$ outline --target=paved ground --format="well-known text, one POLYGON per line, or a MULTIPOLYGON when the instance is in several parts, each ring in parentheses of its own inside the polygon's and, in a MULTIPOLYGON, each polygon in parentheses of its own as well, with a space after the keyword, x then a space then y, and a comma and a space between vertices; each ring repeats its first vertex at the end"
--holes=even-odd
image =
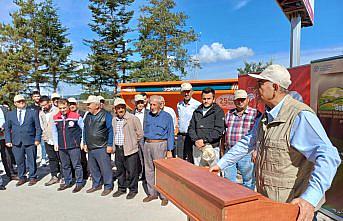
POLYGON ((185 221, 186 217, 183 213, 170 203, 165 207, 160 207, 160 200, 156 200, 149 203, 143 203, 142 200, 145 195, 140 183, 140 193, 132 200, 126 200, 124 195, 118 198, 114 198, 110 195, 103 197, 100 196, 101 191, 89 194, 84 191, 90 187, 90 180, 87 185, 81 192, 74 194, 71 193, 72 189, 69 189, 62 192, 57 192, 58 185, 47 187, 43 184, 50 179, 50 175, 45 175, 48 171, 47 168, 39 171, 41 176, 45 176, 39 183, 34 186, 30 187, 26 184, 21 187, 15 186, 16 181, 11 181, 6 185, 7 191, 0 191, 0 220, 3 221, 31 220, 58 221, 70 220, 75 221, 92 221, 96 220, 101 221, 109 220, 124 221, 128 220, 157 221, 161 220, 168 221, 185 221))

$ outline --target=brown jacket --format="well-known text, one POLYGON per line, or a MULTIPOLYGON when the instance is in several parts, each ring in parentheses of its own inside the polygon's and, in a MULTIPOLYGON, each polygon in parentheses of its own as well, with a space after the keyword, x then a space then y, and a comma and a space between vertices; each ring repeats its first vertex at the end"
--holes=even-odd
MULTIPOLYGON (((138 148, 139 142, 143 137, 143 132, 141 124, 138 118, 132 114, 126 112, 123 118, 124 118, 123 133, 124 131, 124 148, 123 146, 124 152, 124 156, 128 156, 137 152, 138 152, 138 148)), ((113 144, 115 144, 116 130, 116 126, 117 122, 116 117, 113 117, 112 123, 113 129, 113 144)), ((114 152, 115 150, 115 145, 113 145, 114 147, 114 152)))

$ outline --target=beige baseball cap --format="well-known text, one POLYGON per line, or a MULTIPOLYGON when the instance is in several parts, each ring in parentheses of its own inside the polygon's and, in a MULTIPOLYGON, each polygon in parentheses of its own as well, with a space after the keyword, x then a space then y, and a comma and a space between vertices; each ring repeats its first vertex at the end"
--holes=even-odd
POLYGON ((122 105, 120 104, 125 105, 126 105, 125 100, 121 98, 116 98, 114 102, 114 107, 118 106, 116 105, 122 105))
POLYGON ((267 80, 273 83, 278 84, 282 87, 286 89, 288 89, 289 85, 292 83, 290 78, 290 74, 286 68, 284 66, 276 64, 274 64, 267 67, 267 68, 258 75, 259 74, 247 74, 253 78, 267 80))
POLYGON ((16 95, 14 98, 14 102, 23 101, 25 101, 26 100, 24 96, 19 94, 20 95, 16 95))
POLYGON ((234 94, 234 100, 241 99, 246 99, 248 96, 247 92, 245 90, 239 89, 240 90, 236 90, 234 94))
POLYGON ((202 159, 207 162, 209 162, 214 161, 216 156, 215 153, 214 149, 213 149, 212 145, 206 144, 208 145, 206 145, 201 149, 202 153, 202 159))
POLYGON ((58 98, 60 98, 60 95, 58 93, 54 92, 51 97, 51 99, 58 98))
POLYGON ((87 99, 87 100, 82 103, 85 103, 87 104, 94 103, 100 104, 100 98, 99 100, 98 96, 90 95, 87 99))
POLYGON ((74 97, 70 97, 70 99, 69 97, 67 101, 70 103, 77 103, 77 101, 74 97))
POLYGON ((135 102, 140 101, 144 101, 145 100, 144 96, 140 94, 136 94, 134 98, 135 102))
POLYGON ((192 85, 190 83, 186 82, 185 82, 181 84, 181 91, 188 91, 192 90, 192 85))

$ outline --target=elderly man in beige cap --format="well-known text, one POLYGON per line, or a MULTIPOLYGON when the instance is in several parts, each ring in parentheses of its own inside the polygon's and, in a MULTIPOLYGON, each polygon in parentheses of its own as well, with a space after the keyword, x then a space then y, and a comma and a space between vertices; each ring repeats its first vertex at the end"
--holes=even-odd
POLYGON ((103 109, 101 109, 100 100, 97 96, 90 95, 84 103, 86 103, 89 111, 84 120, 84 148, 88 153, 88 163, 93 183, 91 188, 86 191, 87 193, 91 193, 102 189, 102 184, 104 184, 104 189, 101 195, 104 196, 108 195, 113 189, 113 178, 110 154, 113 150, 113 136, 112 119, 112 115, 103 109))
POLYGON ((177 105, 178 125, 178 133, 177 148, 176 152, 177 156, 193 164, 193 152, 192 147, 193 145, 188 133, 188 129, 190 121, 192 117, 193 113, 201 104, 200 102, 192 98, 193 92, 192 86, 189 82, 185 82, 181 84, 181 94, 184 100, 179 101, 177 105))
MULTIPOLYGON (((258 111, 255 109, 248 106, 249 102, 248 93, 244 90, 236 90, 234 94, 234 100, 235 108, 228 111, 225 117, 225 125, 226 125, 224 146, 223 150, 226 152, 231 148, 245 135, 251 130, 253 126, 258 115, 258 111)), ((224 177, 233 182, 236 182, 237 170, 239 170, 242 176, 243 184, 244 186, 253 190, 255 189, 254 168, 254 163, 253 165, 251 154, 247 154, 235 164, 226 168, 223 172, 224 172, 224 177)))
POLYGON ((126 111, 126 104, 123 98, 117 98, 114 103, 114 107, 116 111, 116 115, 113 119, 112 123, 113 131, 114 148, 115 156, 115 163, 117 167, 118 190, 113 194, 113 197, 118 197, 126 193, 127 189, 129 189, 129 193, 127 194, 126 199, 133 199, 138 192, 139 168, 139 143, 143 137, 143 130, 140 122, 138 118, 132 114, 126 111))
POLYGON ((320 208, 324 201, 324 195, 330 186, 332 181, 341 162, 337 149, 331 143, 324 129, 314 111, 306 105, 292 98, 286 91, 291 83, 290 75, 287 69, 280 65, 269 65, 260 75, 252 74, 248 74, 257 80, 259 94, 262 100, 267 105, 266 112, 256 122, 252 130, 232 147, 215 166, 209 170, 225 170, 226 167, 234 164, 248 153, 255 149, 257 151, 256 164, 256 183, 257 191, 265 196, 277 201, 291 203, 299 206, 300 210, 298 220, 305 221, 309 221, 313 219, 316 210, 320 208))
POLYGON ((58 108, 58 103, 57 103, 60 98, 61 98, 59 94, 57 92, 53 92, 55 93, 52 93, 51 98, 51 100, 53 104, 55 109, 56 109, 56 113, 54 114, 58 113, 59 109, 58 108))
POLYGON ((36 163, 37 151, 36 146, 40 144, 42 132, 37 112, 34 110, 26 107, 26 101, 23 95, 16 95, 14 98, 15 109, 11 111, 7 114, 7 118, 5 124, 5 138, 6 146, 12 147, 13 152, 18 169, 19 182, 15 185, 19 186, 23 185, 26 181, 26 165, 29 169, 29 187, 37 183, 37 167, 36 163))

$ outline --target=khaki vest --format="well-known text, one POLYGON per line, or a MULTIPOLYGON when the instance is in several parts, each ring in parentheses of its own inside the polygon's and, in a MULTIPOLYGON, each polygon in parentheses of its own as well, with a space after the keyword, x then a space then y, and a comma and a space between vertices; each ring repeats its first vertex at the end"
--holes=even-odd
MULTIPOLYGON (((258 192, 271 199, 280 202, 286 202, 288 203, 302 194, 307 188, 314 164, 306 159, 300 152, 290 145, 290 132, 296 116, 302 111, 309 111, 314 113, 312 109, 303 103, 299 102, 287 95, 277 117, 271 122, 267 123, 267 117, 265 113, 261 120, 257 135, 257 149, 258 151, 256 165, 256 180, 257 192, 258 192)), ((322 205, 320 202, 318 206, 322 205)))

